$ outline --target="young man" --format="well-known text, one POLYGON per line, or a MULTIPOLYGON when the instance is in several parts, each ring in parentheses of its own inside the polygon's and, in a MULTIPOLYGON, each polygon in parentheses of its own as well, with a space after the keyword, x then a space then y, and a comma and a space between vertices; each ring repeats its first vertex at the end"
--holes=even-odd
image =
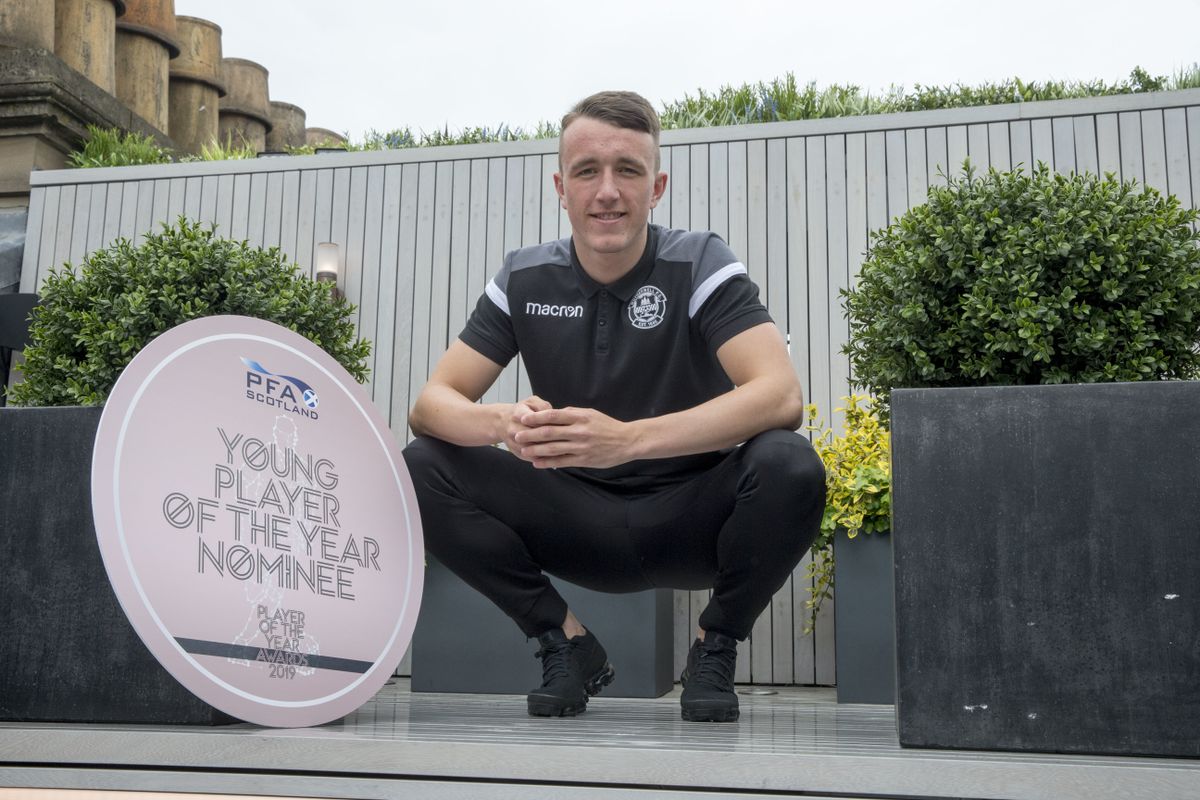
POLYGON ((659 170, 659 119, 647 100, 629 92, 603 92, 581 101, 563 120, 556 189, 572 225, 571 238, 510 252, 459 337, 445 353, 413 406, 409 422, 419 437, 404 451, 420 504, 427 549, 449 568, 493 601, 542 646, 543 685, 527 697, 530 715, 575 715, 613 676, 604 648, 570 611, 544 572, 595 590, 625 592, 657 587, 714 588, 683 676, 682 716, 689 720, 732 721, 739 713, 733 682, 736 646, 799 561, 817 533, 824 507, 824 468, 806 439, 794 432, 802 420, 803 394, 780 333, 762 305, 744 267, 717 236, 649 226, 649 215, 666 189, 667 175, 659 170), (535 395, 516 403, 476 403, 516 354, 521 353, 535 395))

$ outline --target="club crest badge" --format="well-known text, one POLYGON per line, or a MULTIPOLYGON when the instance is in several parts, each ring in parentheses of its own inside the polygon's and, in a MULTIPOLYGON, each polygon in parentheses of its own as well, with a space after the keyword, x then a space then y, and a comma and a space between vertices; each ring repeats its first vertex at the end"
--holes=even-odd
POLYGON ((629 319, 634 327, 643 330, 656 327, 663 321, 665 314, 667 299, 664 293, 655 286, 642 286, 635 294, 627 306, 629 319))

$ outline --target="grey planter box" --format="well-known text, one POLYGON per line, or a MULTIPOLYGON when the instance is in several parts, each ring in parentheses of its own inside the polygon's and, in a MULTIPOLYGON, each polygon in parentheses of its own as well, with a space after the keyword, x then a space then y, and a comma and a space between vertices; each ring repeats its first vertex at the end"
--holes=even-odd
POLYGON ((1146 383, 895 391, 892 398, 893 532, 896 572, 899 739, 905 746, 1200 757, 1200 481, 1200 382, 1150 382, 1146 383))
MULTIPOLYGON (((535 657, 537 640, 527 640, 515 624, 486 598, 468 586, 431 556, 427 557, 423 599, 412 645, 412 690, 419 692, 450 692, 524 694, 537 687, 541 680, 541 664, 535 657)), ((626 594, 603 594, 551 579, 578 618, 602 642, 615 669, 615 681, 601 692, 603 697, 659 697, 673 688, 672 590, 664 589, 626 594)))
POLYGON ((835 645, 837 672, 837 698, 839 703, 890 704, 895 703, 895 633, 892 538, 888 533, 860 534, 853 540, 848 539, 844 531, 839 530, 834 539, 835 563, 835 645))
POLYGON ((237 721, 195 697, 160 666, 131 627, 112 590, 98 548, 92 514, 90 474, 93 444, 102 409, 89 407, 39 408, 0 408, 0 598, 0 720, 172 724, 216 724, 237 721))

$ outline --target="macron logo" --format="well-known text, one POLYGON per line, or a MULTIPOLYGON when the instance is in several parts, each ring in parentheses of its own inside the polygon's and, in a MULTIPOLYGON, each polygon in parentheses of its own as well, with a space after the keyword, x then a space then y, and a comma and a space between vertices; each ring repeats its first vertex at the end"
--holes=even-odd
POLYGON ((526 302, 526 315, 537 316, 574 317, 582 317, 584 309, 582 305, 560 305, 546 304, 534 302, 526 302))

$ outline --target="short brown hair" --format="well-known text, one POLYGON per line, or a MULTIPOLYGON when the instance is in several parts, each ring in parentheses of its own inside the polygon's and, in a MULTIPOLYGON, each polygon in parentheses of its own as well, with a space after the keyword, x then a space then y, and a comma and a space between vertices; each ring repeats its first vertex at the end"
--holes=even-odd
POLYGON ((566 128, 577 119, 585 117, 602 121, 620 128, 635 130, 650 134, 658 146, 661 129, 659 118, 653 106, 643 97, 635 92, 625 91, 601 91, 581 100, 561 120, 561 131, 565 132, 566 128))

